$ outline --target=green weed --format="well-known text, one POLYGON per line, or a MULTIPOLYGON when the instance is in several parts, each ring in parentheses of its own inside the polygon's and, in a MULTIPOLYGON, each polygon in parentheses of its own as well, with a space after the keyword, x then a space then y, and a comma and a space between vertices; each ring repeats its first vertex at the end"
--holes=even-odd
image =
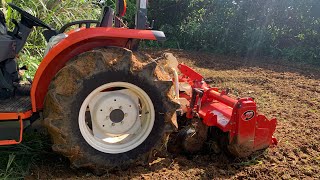
POLYGON ((30 134, 25 134, 24 140, 21 144, 17 145, 9 146, 0 146, 0 179, 22 179, 28 174, 31 167, 35 165, 44 161, 48 160, 48 155, 55 154, 51 150, 51 145, 48 137, 41 134, 35 133, 30 134))
POLYGON ((259 151, 252 155, 253 156, 248 159, 249 160, 244 160, 238 163, 233 163, 233 165, 238 166, 250 166, 259 164, 263 164, 263 160, 262 162, 261 157, 267 153, 267 150, 266 150, 262 152, 260 151, 259 151))

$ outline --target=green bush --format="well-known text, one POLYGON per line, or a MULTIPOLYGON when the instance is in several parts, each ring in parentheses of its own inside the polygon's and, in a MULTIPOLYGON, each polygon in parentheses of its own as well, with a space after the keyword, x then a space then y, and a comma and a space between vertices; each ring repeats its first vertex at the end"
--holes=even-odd
POLYGON ((156 28, 166 31, 169 41, 169 45, 175 44, 184 49, 202 50, 220 54, 248 56, 270 56, 272 57, 311 62, 319 62, 320 50, 320 0, 287 0, 283 1, 273 0, 183 0, 159 0, 151 4, 150 16, 157 21, 156 28))

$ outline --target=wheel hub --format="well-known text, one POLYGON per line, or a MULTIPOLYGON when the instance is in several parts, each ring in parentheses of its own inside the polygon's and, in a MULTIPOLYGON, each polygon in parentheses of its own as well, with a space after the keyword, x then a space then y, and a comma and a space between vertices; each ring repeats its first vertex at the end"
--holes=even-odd
POLYGON ((113 110, 110 114, 110 120, 115 123, 119 123, 122 122, 125 116, 124 112, 120 109, 117 109, 113 110))
POLYGON ((132 84, 125 82, 113 82, 100 86, 89 94, 82 104, 79 114, 79 125, 81 133, 85 140, 94 148, 102 152, 116 154, 129 151, 140 145, 149 135, 152 131, 155 119, 155 112, 153 104, 147 93, 140 88, 132 84), (85 114, 91 114, 86 117, 85 114))
POLYGON ((95 136, 104 139, 108 136, 113 136, 125 134, 133 134, 139 129, 141 125, 141 121, 139 117, 139 98, 128 90, 117 90, 119 91, 101 92, 91 101, 89 105, 92 123, 93 125, 93 132, 95 136))

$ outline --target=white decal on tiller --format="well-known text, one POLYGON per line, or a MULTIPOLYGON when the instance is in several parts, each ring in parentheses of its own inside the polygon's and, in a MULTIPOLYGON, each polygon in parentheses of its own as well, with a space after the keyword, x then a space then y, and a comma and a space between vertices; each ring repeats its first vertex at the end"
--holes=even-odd
POLYGON ((217 114, 217 123, 223 126, 226 126, 228 124, 229 120, 228 118, 223 115, 223 114, 218 111, 215 110, 211 112, 214 113, 216 116, 217 114))

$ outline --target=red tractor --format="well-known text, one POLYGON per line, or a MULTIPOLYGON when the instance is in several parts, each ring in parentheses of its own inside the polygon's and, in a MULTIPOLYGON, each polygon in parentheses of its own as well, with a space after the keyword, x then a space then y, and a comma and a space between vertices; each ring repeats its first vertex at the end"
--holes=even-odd
POLYGON ((53 150, 69 158, 73 166, 90 168, 96 170, 100 170, 124 166, 139 161, 145 161, 153 150, 162 147, 167 147, 168 140, 183 149, 183 151, 192 153, 200 149, 208 139, 214 138, 218 139, 222 147, 233 155, 242 157, 250 155, 254 151, 266 148, 276 143, 276 139, 272 136, 276 127, 276 119, 268 120, 265 116, 258 113, 253 98, 231 99, 226 91, 219 92, 217 88, 209 86, 202 76, 184 64, 180 64, 172 54, 166 54, 162 57, 154 60, 136 51, 141 40, 155 40, 162 41, 166 39, 164 33, 160 31, 150 30, 147 24, 147 0, 137 0, 136 29, 130 29, 123 27, 121 17, 126 13, 126 0, 117 0, 116 11, 108 7, 103 8, 101 20, 86 20, 68 23, 58 31, 11 3, 7 4, 22 15, 19 23, 15 21, 15 29, 8 33, 2 13, 1 17, 0 40, 0 145, 12 145, 22 143, 24 129, 35 121, 42 121, 52 138, 53 144, 53 150), (41 62, 33 80, 29 84, 21 85, 16 60, 17 54, 22 50, 33 27, 42 27, 46 29, 43 34, 49 42, 48 51, 41 62))

